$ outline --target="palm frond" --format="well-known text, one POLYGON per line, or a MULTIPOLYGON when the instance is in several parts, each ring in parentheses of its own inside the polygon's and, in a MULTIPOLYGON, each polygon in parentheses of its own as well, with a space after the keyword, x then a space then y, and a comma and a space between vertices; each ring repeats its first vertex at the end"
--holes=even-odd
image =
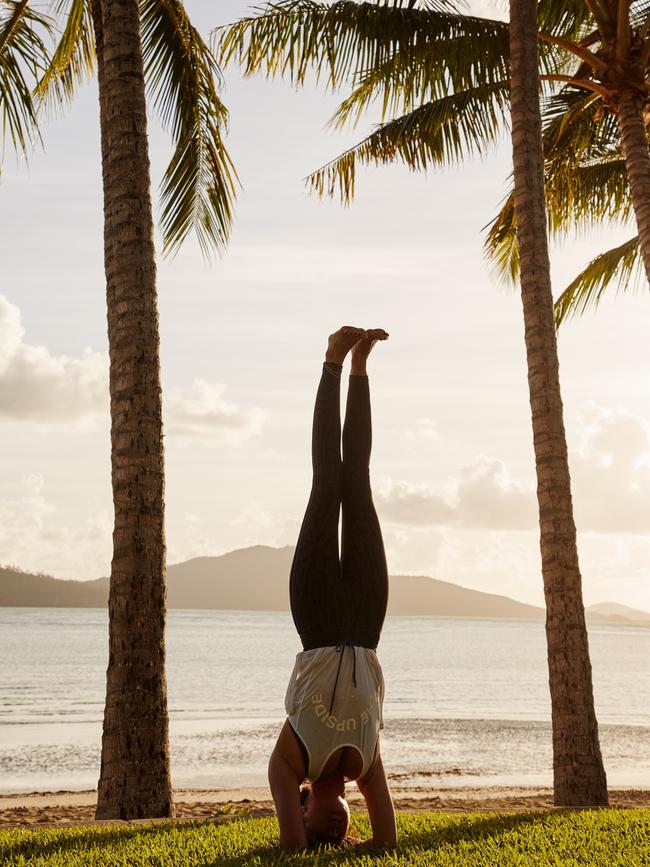
MULTIPOLYGON (((286 0, 255 9, 257 14, 213 31, 215 53, 222 66, 237 60, 247 76, 261 73, 270 78, 286 75, 295 85, 302 85, 309 70, 334 89, 350 78, 378 69, 398 53, 405 64, 410 57, 424 59, 428 54, 430 64, 436 64, 436 51, 451 50, 458 61, 462 61, 461 51, 473 52, 474 61, 486 66, 487 58, 479 59, 481 38, 495 31, 502 42, 507 40, 507 25, 457 13, 452 3, 427 4, 424 8, 405 6, 398 2, 361 3, 345 0, 329 4, 303 0, 286 0), (451 45, 448 40, 460 40, 451 45)), ((442 61, 437 68, 445 68, 442 61)))
POLYGON ((26 154, 36 138, 40 138, 37 121, 37 109, 32 96, 33 86, 50 60, 43 36, 53 33, 53 20, 30 8, 25 0, 18 2, 4 0, 0 5, 0 116, 2 124, 3 153, 7 140, 11 140, 13 148, 26 154))
POLYGON ((594 258, 587 266, 567 287, 555 302, 554 311, 557 328, 568 318, 584 313, 588 308, 596 308, 606 290, 615 279, 618 291, 635 291, 642 283, 641 277, 643 272, 638 237, 634 237, 620 245, 594 258))
POLYGON ((632 29, 640 28, 647 24, 650 17, 650 0, 633 0, 630 7, 629 14, 630 25, 632 29))
POLYGON ((348 204, 354 196, 356 165, 378 165, 400 161, 414 171, 425 170, 430 167, 458 162, 470 154, 484 154, 490 145, 496 142, 503 123, 507 123, 508 89, 504 82, 493 85, 485 85, 463 92, 455 93, 424 105, 403 116, 379 125, 367 138, 312 174, 307 180, 310 189, 320 195, 334 196, 338 193, 343 203, 348 204))
MULTIPOLYGON (((346 0, 328 4, 304 0, 285 0, 256 9, 257 14, 216 30, 214 38, 219 60, 224 65, 237 59, 247 75, 262 73, 271 78, 284 74, 296 85, 302 85, 308 70, 314 70, 317 79, 326 78, 328 87, 335 89, 348 79, 356 80, 355 92, 348 105, 347 118, 353 112, 357 117, 372 100, 383 96, 384 116, 406 113, 423 102, 442 97, 451 90, 465 90, 483 83, 493 84, 509 75, 509 42, 507 22, 458 13, 450 2, 423 8, 405 8, 401 0, 360 4, 346 0)), ((549 74, 563 71, 568 66, 567 51, 544 42, 539 45, 542 72, 549 74)))
POLYGON ((585 0, 539 0, 537 7, 537 21, 539 30, 574 41, 581 39, 596 26, 593 17, 585 0))
POLYGON ((484 255, 493 266, 497 275, 510 283, 515 283, 519 275, 519 251, 517 237, 517 228, 514 205, 514 195, 511 191, 506 197, 497 215, 491 223, 485 228, 489 228, 484 245, 484 255))
POLYGON ((96 57, 95 42, 90 0, 60 0, 55 6, 56 17, 65 19, 65 26, 50 62, 36 89, 38 96, 54 113, 71 102, 80 86, 94 75, 96 57))
POLYGON ((609 157, 573 167, 567 172, 548 172, 545 188, 550 231, 556 234, 565 231, 571 226, 590 228, 616 220, 625 221, 632 215, 632 205, 624 158, 617 152, 613 152, 609 157))
POLYGON ((161 220, 165 251, 173 255, 191 231, 195 232, 203 254, 208 257, 212 250, 221 251, 228 240, 233 216, 238 176, 223 139, 229 115, 216 90, 221 76, 216 60, 198 32, 192 25, 180 0, 141 0, 142 39, 147 84, 164 127, 170 130, 176 148, 161 184, 161 220))
POLYGON ((595 160, 610 153, 613 147, 618 147, 620 143, 620 134, 616 116, 602 105, 599 97, 594 94, 585 94, 584 90, 569 85, 546 100, 543 109, 543 141, 545 161, 556 166, 563 165, 568 167, 589 160, 595 160))
POLYGON ((509 39, 507 23, 473 18, 467 17, 457 19, 447 33, 439 35, 430 42, 421 41, 396 51, 378 66, 356 76, 357 82, 351 94, 341 104, 331 123, 338 129, 348 123, 356 124, 371 104, 380 100, 382 118, 404 114, 425 103, 442 98, 452 92, 463 91, 485 84, 496 84, 507 81, 509 73, 509 39))
MULTIPOLYGON (((585 165, 574 166, 569 172, 554 171, 547 166, 545 189, 548 229, 552 237, 565 237, 570 231, 593 228, 603 224, 607 225, 614 220, 626 220, 632 215, 632 206, 624 161, 620 154, 613 152, 608 159, 585 165)), ((498 214, 489 226, 484 246, 484 255, 495 267, 497 274, 509 282, 516 282, 519 274, 519 261, 513 193, 509 192, 498 214)))

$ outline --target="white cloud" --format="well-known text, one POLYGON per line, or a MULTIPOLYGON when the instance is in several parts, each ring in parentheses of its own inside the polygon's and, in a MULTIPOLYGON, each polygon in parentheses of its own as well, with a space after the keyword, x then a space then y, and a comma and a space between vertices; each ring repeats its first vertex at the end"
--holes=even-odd
MULTIPOLYGON (((580 416, 581 436, 579 449, 570 455, 570 461, 576 521, 579 530, 600 533, 650 533, 650 426, 646 420, 619 408, 607 408, 588 403, 580 416)), ((537 504, 532 479, 527 482, 514 480, 503 462, 482 455, 445 482, 444 490, 436 490, 426 483, 390 482, 376 496, 377 507, 384 519, 395 524, 414 527, 435 526, 456 526, 471 529, 512 530, 530 530, 537 527, 537 504)))
POLYGON ((87 348, 81 358, 52 355, 46 347, 28 344, 24 340, 24 331, 19 308, 0 295, 0 415, 19 421, 54 422, 71 421, 105 411, 108 399, 106 355, 87 348))
POLYGON ((602 533, 650 533, 650 425, 647 420, 632 414, 621 408, 603 407, 590 402, 581 414, 582 439, 577 453, 571 456, 571 464, 577 526, 581 529, 602 533))
POLYGON ((107 574, 110 568, 112 520, 107 510, 88 515, 72 527, 64 525, 57 520, 56 508, 45 497, 45 480, 41 474, 33 473, 21 479, 21 490, 17 496, 11 499, 0 499, 0 562, 4 565, 17 566, 28 571, 40 571, 63 578, 94 578, 107 574))
POLYGON ((480 455, 473 463, 462 469, 458 477, 449 479, 445 486, 447 493, 438 493, 426 485, 403 482, 392 483, 379 492, 376 498, 377 507, 383 518, 398 524, 414 526, 456 525, 471 528, 494 529, 529 529, 534 523, 536 512, 535 494, 532 490, 515 482, 510 476, 504 463, 480 455))
MULTIPOLYGON (((426 575, 487 592, 504 594, 516 599, 538 605, 544 605, 538 530, 524 531, 470 529, 459 526, 416 528, 386 524, 383 529, 390 574, 426 575)), ((578 546, 585 604, 607 601, 616 601, 650 611, 650 541, 641 535, 623 534, 578 533, 578 546)))
POLYGON ((501 461, 480 456, 475 462, 463 469, 456 484, 455 511, 459 523, 466 527, 490 529, 528 529, 536 521, 536 497, 531 487, 520 484, 512 479, 506 467, 501 461))
MULTIPOLYGON (((376 492, 375 499, 382 522, 391 573, 427 574, 487 592, 501 592, 530 603, 543 604, 536 504, 533 475, 526 481, 513 479, 503 462, 480 456, 440 485, 399 481, 389 482, 376 492)), ((650 427, 647 420, 620 408, 604 407, 589 403, 580 412, 578 448, 570 454, 573 493, 585 602, 619 601, 648 610, 650 566, 650 427)))
POLYGON ((646 536, 627 534, 622 534, 615 536, 596 533, 580 533, 578 539, 582 575, 585 586, 585 594, 588 604, 599 602, 625 600, 627 604, 650 610, 650 541, 646 536))
MULTIPOLYGON (((87 349, 80 358, 52 355, 46 347, 32 345, 24 341, 25 332, 19 308, 0 294, 0 415, 15 421, 68 423, 91 417, 103 417, 106 422, 109 405, 108 386, 108 355, 87 349)), ((164 401, 166 429, 171 435, 214 437, 216 442, 237 444, 260 431, 266 414, 259 408, 244 409, 224 399, 225 384, 196 378, 188 388, 171 388, 164 401)))
POLYGON ((444 525, 452 522, 454 517, 454 506, 443 497, 437 494, 424 484, 403 482, 390 483, 377 493, 374 498, 378 511, 383 519, 393 523, 406 525, 414 527, 421 526, 444 525))
POLYGON ((423 439, 435 442, 441 439, 436 420, 428 417, 421 417, 416 420, 413 429, 406 431, 404 435, 407 440, 412 440, 423 439))
POLYGON ((225 384, 208 382, 196 377, 189 389, 172 388, 166 398, 167 418, 166 429, 171 435, 188 436, 213 437, 215 442, 237 444, 250 437, 260 433, 265 416, 264 411, 258 407, 245 410, 225 400, 224 395, 226 388, 225 384))
POLYGON ((235 516, 228 522, 228 526, 240 533, 240 540, 237 544, 242 546, 247 545, 263 544, 275 547, 282 547, 296 544, 301 522, 295 519, 287 519, 279 518, 263 507, 257 501, 252 501, 246 508, 235 516))

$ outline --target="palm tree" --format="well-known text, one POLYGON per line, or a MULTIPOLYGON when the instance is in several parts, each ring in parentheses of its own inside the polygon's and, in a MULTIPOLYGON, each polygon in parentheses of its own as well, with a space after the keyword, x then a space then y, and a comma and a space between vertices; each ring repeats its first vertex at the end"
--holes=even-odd
MULTIPOLYGON (((444 165, 473 153, 481 153, 497 139, 510 105, 510 35, 508 24, 460 15, 437 4, 414 9, 414 4, 338 2, 330 5, 303 0, 288 0, 216 33, 222 63, 239 60, 246 74, 288 75, 295 84, 302 84, 310 68, 333 89, 351 78, 355 85, 332 119, 335 126, 357 121, 376 99, 386 120, 357 145, 311 175, 309 182, 319 194, 339 195, 345 204, 354 196, 355 164, 381 164, 400 160, 414 171, 444 165)), ((530 54, 530 8, 527 17, 513 17, 512 43, 518 57, 512 82, 519 90, 513 116, 518 203, 517 209, 528 230, 521 236, 524 282, 522 286, 539 496, 543 577, 548 613, 549 678, 553 711, 554 780, 556 805, 605 804, 608 798, 599 748, 571 498, 566 443, 563 424, 545 229, 538 96, 538 61, 545 79, 561 80, 567 64, 565 47, 546 39, 538 49, 536 29, 530 54), (527 203, 520 184, 532 169, 537 198, 527 203), (522 159, 522 147, 540 156, 529 163, 522 159), (521 106, 527 85, 529 106, 521 106), (526 66, 521 51, 529 53, 526 66)))
POLYGON ((234 193, 234 171, 221 137, 227 114, 215 91, 216 63, 177 0, 72 0, 67 7, 64 0, 57 10, 68 15, 63 35, 39 90, 43 98, 71 99, 78 84, 98 65, 104 204, 104 239, 110 371, 112 485, 115 515, 109 602, 109 654, 97 818, 172 817, 174 810, 169 764, 167 693, 165 667, 166 576, 164 522, 164 471, 156 275, 146 115, 145 77, 164 124, 171 128, 176 147, 162 184, 162 226, 165 249, 173 253, 194 228, 204 251, 222 247, 228 237, 234 193))
POLYGON ((37 109, 32 96, 32 89, 49 63, 49 55, 43 37, 53 32, 53 23, 51 19, 31 9, 26 0, 18 2, 3 0, 0 4, 0 121, 3 132, 3 153, 6 135, 17 152, 27 155, 34 139, 38 138, 37 109))
POLYGON ((542 571, 547 614, 546 629, 552 712, 555 804, 567 806, 608 804, 607 786, 599 744, 573 512, 560 383, 546 228, 544 169, 538 84, 536 0, 510 0, 511 105, 514 191, 529 388, 536 466, 541 538, 542 571))
POLYGON ((115 510, 114 542, 109 599, 109 656, 100 777, 96 818, 129 818, 174 815, 169 759, 165 645, 166 583, 164 525, 164 473, 155 254, 153 240, 143 56, 138 5, 132 0, 92 0, 98 68, 104 199, 104 250, 106 271, 110 374, 112 478, 115 510))

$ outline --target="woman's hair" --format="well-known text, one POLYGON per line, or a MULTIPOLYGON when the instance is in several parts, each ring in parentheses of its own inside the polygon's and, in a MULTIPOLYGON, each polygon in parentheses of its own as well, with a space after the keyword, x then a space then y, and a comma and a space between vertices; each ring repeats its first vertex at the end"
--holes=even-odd
MULTIPOLYGON (((316 849, 326 845, 341 845, 346 842, 348 836, 349 822, 348 827, 343 829, 340 837, 333 837, 327 833, 323 834, 306 829, 308 848, 312 849, 316 849)), ((300 800, 301 806, 304 806, 311 791, 311 785, 304 782, 300 788, 300 800)))

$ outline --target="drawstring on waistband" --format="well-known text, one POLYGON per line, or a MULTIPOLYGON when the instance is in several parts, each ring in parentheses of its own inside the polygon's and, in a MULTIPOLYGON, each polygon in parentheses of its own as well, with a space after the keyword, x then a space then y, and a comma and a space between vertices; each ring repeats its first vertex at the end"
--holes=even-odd
POLYGON ((329 713, 331 715, 333 709, 336 691, 343 659, 345 647, 351 647, 353 652, 353 684, 356 689, 357 684, 356 679, 356 646, 360 646, 355 642, 350 640, 346 640, 336 645, 336 651, 339 655, 339 661, 330 704, 329 713))

